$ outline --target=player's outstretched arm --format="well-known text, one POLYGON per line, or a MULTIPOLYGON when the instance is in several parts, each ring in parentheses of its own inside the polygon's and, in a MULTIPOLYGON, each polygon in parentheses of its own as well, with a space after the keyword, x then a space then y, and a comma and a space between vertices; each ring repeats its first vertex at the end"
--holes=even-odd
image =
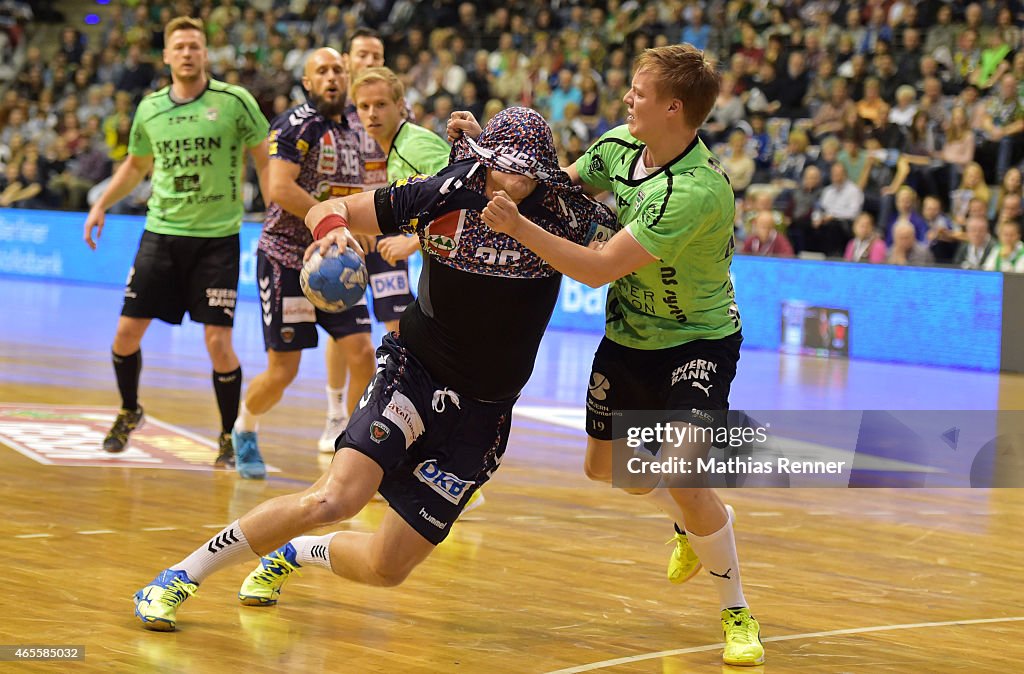
POLYGON ((319 249, 323 255, 332 244, 355 249, 361 256, 365 253, 353 235, 350 226, 357 234, 377 235, 381 233, 374 204, 375 192, 369 191, 321 202, 310 208, 305 218, 305 223, 313 235, 314 243, 306 250, 305 259, 309 257, 314 249, 319 249))
POLYGON ((153 157, 128 154, 125 160, 114 174, 106 190, 90 209, 84 227, 84 241, 91 249, 95 250, 104 225, 106 210, 128 195, 145 177, 150 171, 153 165, 153 157), (95 229, 95 240, 93 235, 95 229))
POLYGON ((617 232, 601 249, 588 248, 550 233, 520 214, 516 205, 503 191, 498 191, 483 212, 481 217, 489 227, 512 237, 533 251, 558 271, 591 287, 596 288, 622 277, 657 260, 638 243, 626 229, 617 232))

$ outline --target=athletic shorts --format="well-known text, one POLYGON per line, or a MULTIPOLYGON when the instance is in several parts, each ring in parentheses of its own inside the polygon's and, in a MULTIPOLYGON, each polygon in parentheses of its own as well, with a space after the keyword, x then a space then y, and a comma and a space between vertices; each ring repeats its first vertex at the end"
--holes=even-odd
POLYGON ((240 248, 238 235, 215 238, 190 237, 155 233, 147 230, 143 233, 137 253, 127 278, 121 315, 134 318, 154 318, 173 324, 180 324, 187 310, 193 321, 203 324, 232 327, 237 297, 240 248))
MULTIPOLYGON (((374 315, 379 322, 398 320, 404 311, 414 300, 410 285, 407 261, 402 259, 395 265, 390 265, 376 252, 371 252, 364 257, 369 277, 368 292, 372 295, 374 315)), ((378 241, 385 237, 379 237, 378 241)))
MULTIPOLYGON (((665 410, 673 412, 667 419, 685 422, 704 427, 725 424, 731 384, 736 374, 742 336, 737 333, 718 340, 698 340, 674 347, 657 350, 642 350, 623 346, 604 337, 595 354, 587 394, 587 433, 598 440, 613 440, 613 413, 632 410, 665 410)), ((617 430, 615 435, 625 436, 617 430)))
POLYGON ((336 339, 354 334, 371 332, 371 322, 364 297, 358 304, 340 313, 325 312, 315 308, 303 294, 299 281, 300 271, 289 268, 269 258, 263 250, 257 248, 257 280, 260 302, 265 348, 274 351, 293 351, 314 348, 318 345, 317 325, 321 326, 331 337, 336 339))
POLYGON ((403 519, 427 540, 436 545, 443 541, 473 493, 489 480, 500 464, 507 444, 515 399, 498 402, 485 402, 462 396, 434 380, 394 334, 387 334, 377 352, 377 370, 344 432, 336 442, 336 447, 351 447, 375 460, 385 472, 379 492, 403 519))

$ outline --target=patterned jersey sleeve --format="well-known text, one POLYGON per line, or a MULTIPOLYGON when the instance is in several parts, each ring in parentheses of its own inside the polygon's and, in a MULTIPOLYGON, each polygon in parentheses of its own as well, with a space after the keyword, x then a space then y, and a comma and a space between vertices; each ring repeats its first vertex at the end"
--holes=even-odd
POLYGON ((459 207, 483 209, 487 202, 484 197, 461 189, 468 178, 466 161, 446 168, 435 176, 417 175, 397 181, 386 187, 380 188, 375 192, 375 206, 378 224, 382 234, 420 234, 442 210, 446 201, 458 192, 459 207))
POLYGON ((268 153, 270 158, 284 160, 292 163, 301 165, 309 150, 310 146, 309 132, 315 125, 310 124, 308 115, 303 116, 303 107, 280 114, 274 119, 270 127, 268 153))

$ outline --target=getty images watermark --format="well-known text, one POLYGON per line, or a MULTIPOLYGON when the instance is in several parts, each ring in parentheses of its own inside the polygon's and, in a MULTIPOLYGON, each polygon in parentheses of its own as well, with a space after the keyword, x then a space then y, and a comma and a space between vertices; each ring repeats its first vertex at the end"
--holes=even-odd
POLYGON ((695 411, 634 411, 613 413, 613 485, 638 490, 669 487, 1024 487, 1024 411, 737 411, 719 412, 695 411))

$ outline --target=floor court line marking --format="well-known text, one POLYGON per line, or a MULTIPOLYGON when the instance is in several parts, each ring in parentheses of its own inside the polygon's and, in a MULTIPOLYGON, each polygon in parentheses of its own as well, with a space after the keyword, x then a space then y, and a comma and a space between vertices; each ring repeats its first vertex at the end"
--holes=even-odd
MULTIPOLYGON (((874 626, 762 638, 762 642, 766 643, 836 636, 921 628, 1014 622, 1024 621, 1024 616, 1011 617, 962 620, 874 626)), ((723 649, 723 642, 701 646, 655 652, 613 659, 551 671, 546 674, 575 674, 653 659, 723 649)))
POLYGON ((13 538, 22 539, 28 539, 45 538, 52 537, 54 534, 44 533, 37 533, 33 534, 27 534, 17 535, 13 538))

